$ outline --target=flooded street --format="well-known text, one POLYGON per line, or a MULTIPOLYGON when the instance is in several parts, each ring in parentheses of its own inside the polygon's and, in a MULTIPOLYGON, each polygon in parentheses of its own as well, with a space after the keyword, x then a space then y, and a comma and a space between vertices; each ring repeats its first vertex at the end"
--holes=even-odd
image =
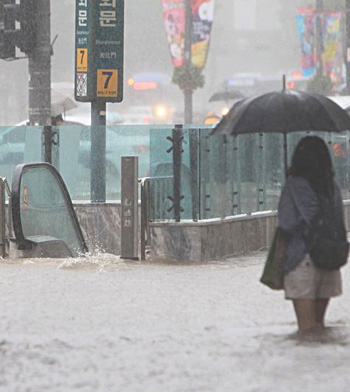
POLYGON ((282 292, 273 292, 258 283, 266 253, 262 252, 216 262, 200 264, 175 264, 164 262, 131 262, 109 255, 96 256, 82 260, 9 260, 0 262, 0 295, 1 299, 0 338, 0 391, 101 392, 272 392, 327 391, 347 392, 350 384, 350 309, 349 266, 343 269, 344 295, 331 301, 327 319, 329 327, 317 336, 300 338, 296 333, 296 325, 291 303, 284 300, 282 292))

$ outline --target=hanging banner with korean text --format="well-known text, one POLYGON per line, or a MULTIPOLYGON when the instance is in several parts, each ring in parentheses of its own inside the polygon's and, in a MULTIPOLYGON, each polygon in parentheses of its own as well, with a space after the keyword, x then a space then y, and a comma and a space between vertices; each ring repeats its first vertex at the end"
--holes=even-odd
POLYGON ((315 11, 312 9, 302 8, 298 8, 297 21, 297 27, 299 40, 301 47, 301 69, 303 77, 309 77, 315 74, 316 70, 317 61, 315 36, 316 28, 316 24, 315 11))
POLYGON ((214 10, 214 0, 191 0, 192 22, 192 38, 191 57, 193 65, 201 68, 205 66, 209 46, 214 10))
POLYGON ((77 101, 88 102, 95 100, 102 100, 106 102, 121 102, 123 98, 123 75, 124 21, 124 0, 76 0, 76 27, 75 82, 75 98, 77 101))
POLYGON ((205 65, 208 51, 214 10, 214 0, 162 0, 163 8, 163 16, 169 49, 174 67, 182 67, 185 63, 184 49, 185 45, 186 21, 186 6, 190 6, 192 23, 191 28, 191 60, 193 65, 199 67, 204 67, 205 65))

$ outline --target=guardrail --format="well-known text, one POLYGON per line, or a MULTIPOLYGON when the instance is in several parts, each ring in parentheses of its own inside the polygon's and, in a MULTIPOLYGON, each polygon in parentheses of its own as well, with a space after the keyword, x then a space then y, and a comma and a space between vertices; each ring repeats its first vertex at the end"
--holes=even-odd
POLYGON ((162 211, 170 214, 174 207, 164 204, 164 200, 170 200, 173 188, 174 178, 173 176, 161 176, 159 177, 147 177, 139 178, 138 182, 141 186, 141 219, 140 236, 141 248, 140 252, 141 260, 145 260, 146 256, 146 248, 151 245, 150 222, 158 218, 154 215, 156 210, 158 213, 162 211), (152 195, 158 197, 151 198, 151 188, 153 188, 152 195))
POLYGON ((141 186, 141 226, 140 230, 141 250, 140 249, 141 255, 141 260, 145 260, 146 256, 146 247, 150 245, 150 230, 149 226, 150 198, 149 200, 150 194, 150 177, 145 177, 143 178, 139 178, 138 181, 141 186))
POLYGON ((12 232, 11 199, 12 196, 10 187, 5 177, 0 177, 0 256, 4 258, 8 255, 9 244, 9 240, 12 232), (6 215, 6 193, 8 198, 8 206, 7 217, 6 215), (6 224, 8 229, 6 231, 6 224))

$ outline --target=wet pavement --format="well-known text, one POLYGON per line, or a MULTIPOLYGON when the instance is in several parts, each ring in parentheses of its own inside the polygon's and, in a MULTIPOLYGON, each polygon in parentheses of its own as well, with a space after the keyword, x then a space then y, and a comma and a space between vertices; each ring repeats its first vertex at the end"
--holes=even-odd
POLYGON ((296 333, 296 324, 291 303, 284 300, 282 292, 274 292, 259 283, 266 252, 257 253, 208 263, 173 263, 163 260, 140 262, 123 261, 114 256, 104 254, 83 259, 53 260, 13 260, 0 262, 0 295, 1 299, 0 338, 0 391, 100 392, 272 392, 315 392, 348 392, 350 383, 350 309, 349 266, 343 268, 344 295, 331 301, 327 319, 327 329, 310 336, 301 336, 296 333))

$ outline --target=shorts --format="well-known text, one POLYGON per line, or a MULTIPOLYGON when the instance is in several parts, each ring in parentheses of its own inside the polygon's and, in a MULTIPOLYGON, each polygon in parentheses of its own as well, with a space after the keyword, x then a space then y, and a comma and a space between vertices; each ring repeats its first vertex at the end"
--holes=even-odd
POLYGON ((287 273, 284 278, 284 283, 285 299, 310 299, 314 300, 323 298, 324 299, 341 295, 342 293, 342 283, 340 270, 329 271, 316 268, 314 264, 309 257, 306 257, 295 269, 287 273))

